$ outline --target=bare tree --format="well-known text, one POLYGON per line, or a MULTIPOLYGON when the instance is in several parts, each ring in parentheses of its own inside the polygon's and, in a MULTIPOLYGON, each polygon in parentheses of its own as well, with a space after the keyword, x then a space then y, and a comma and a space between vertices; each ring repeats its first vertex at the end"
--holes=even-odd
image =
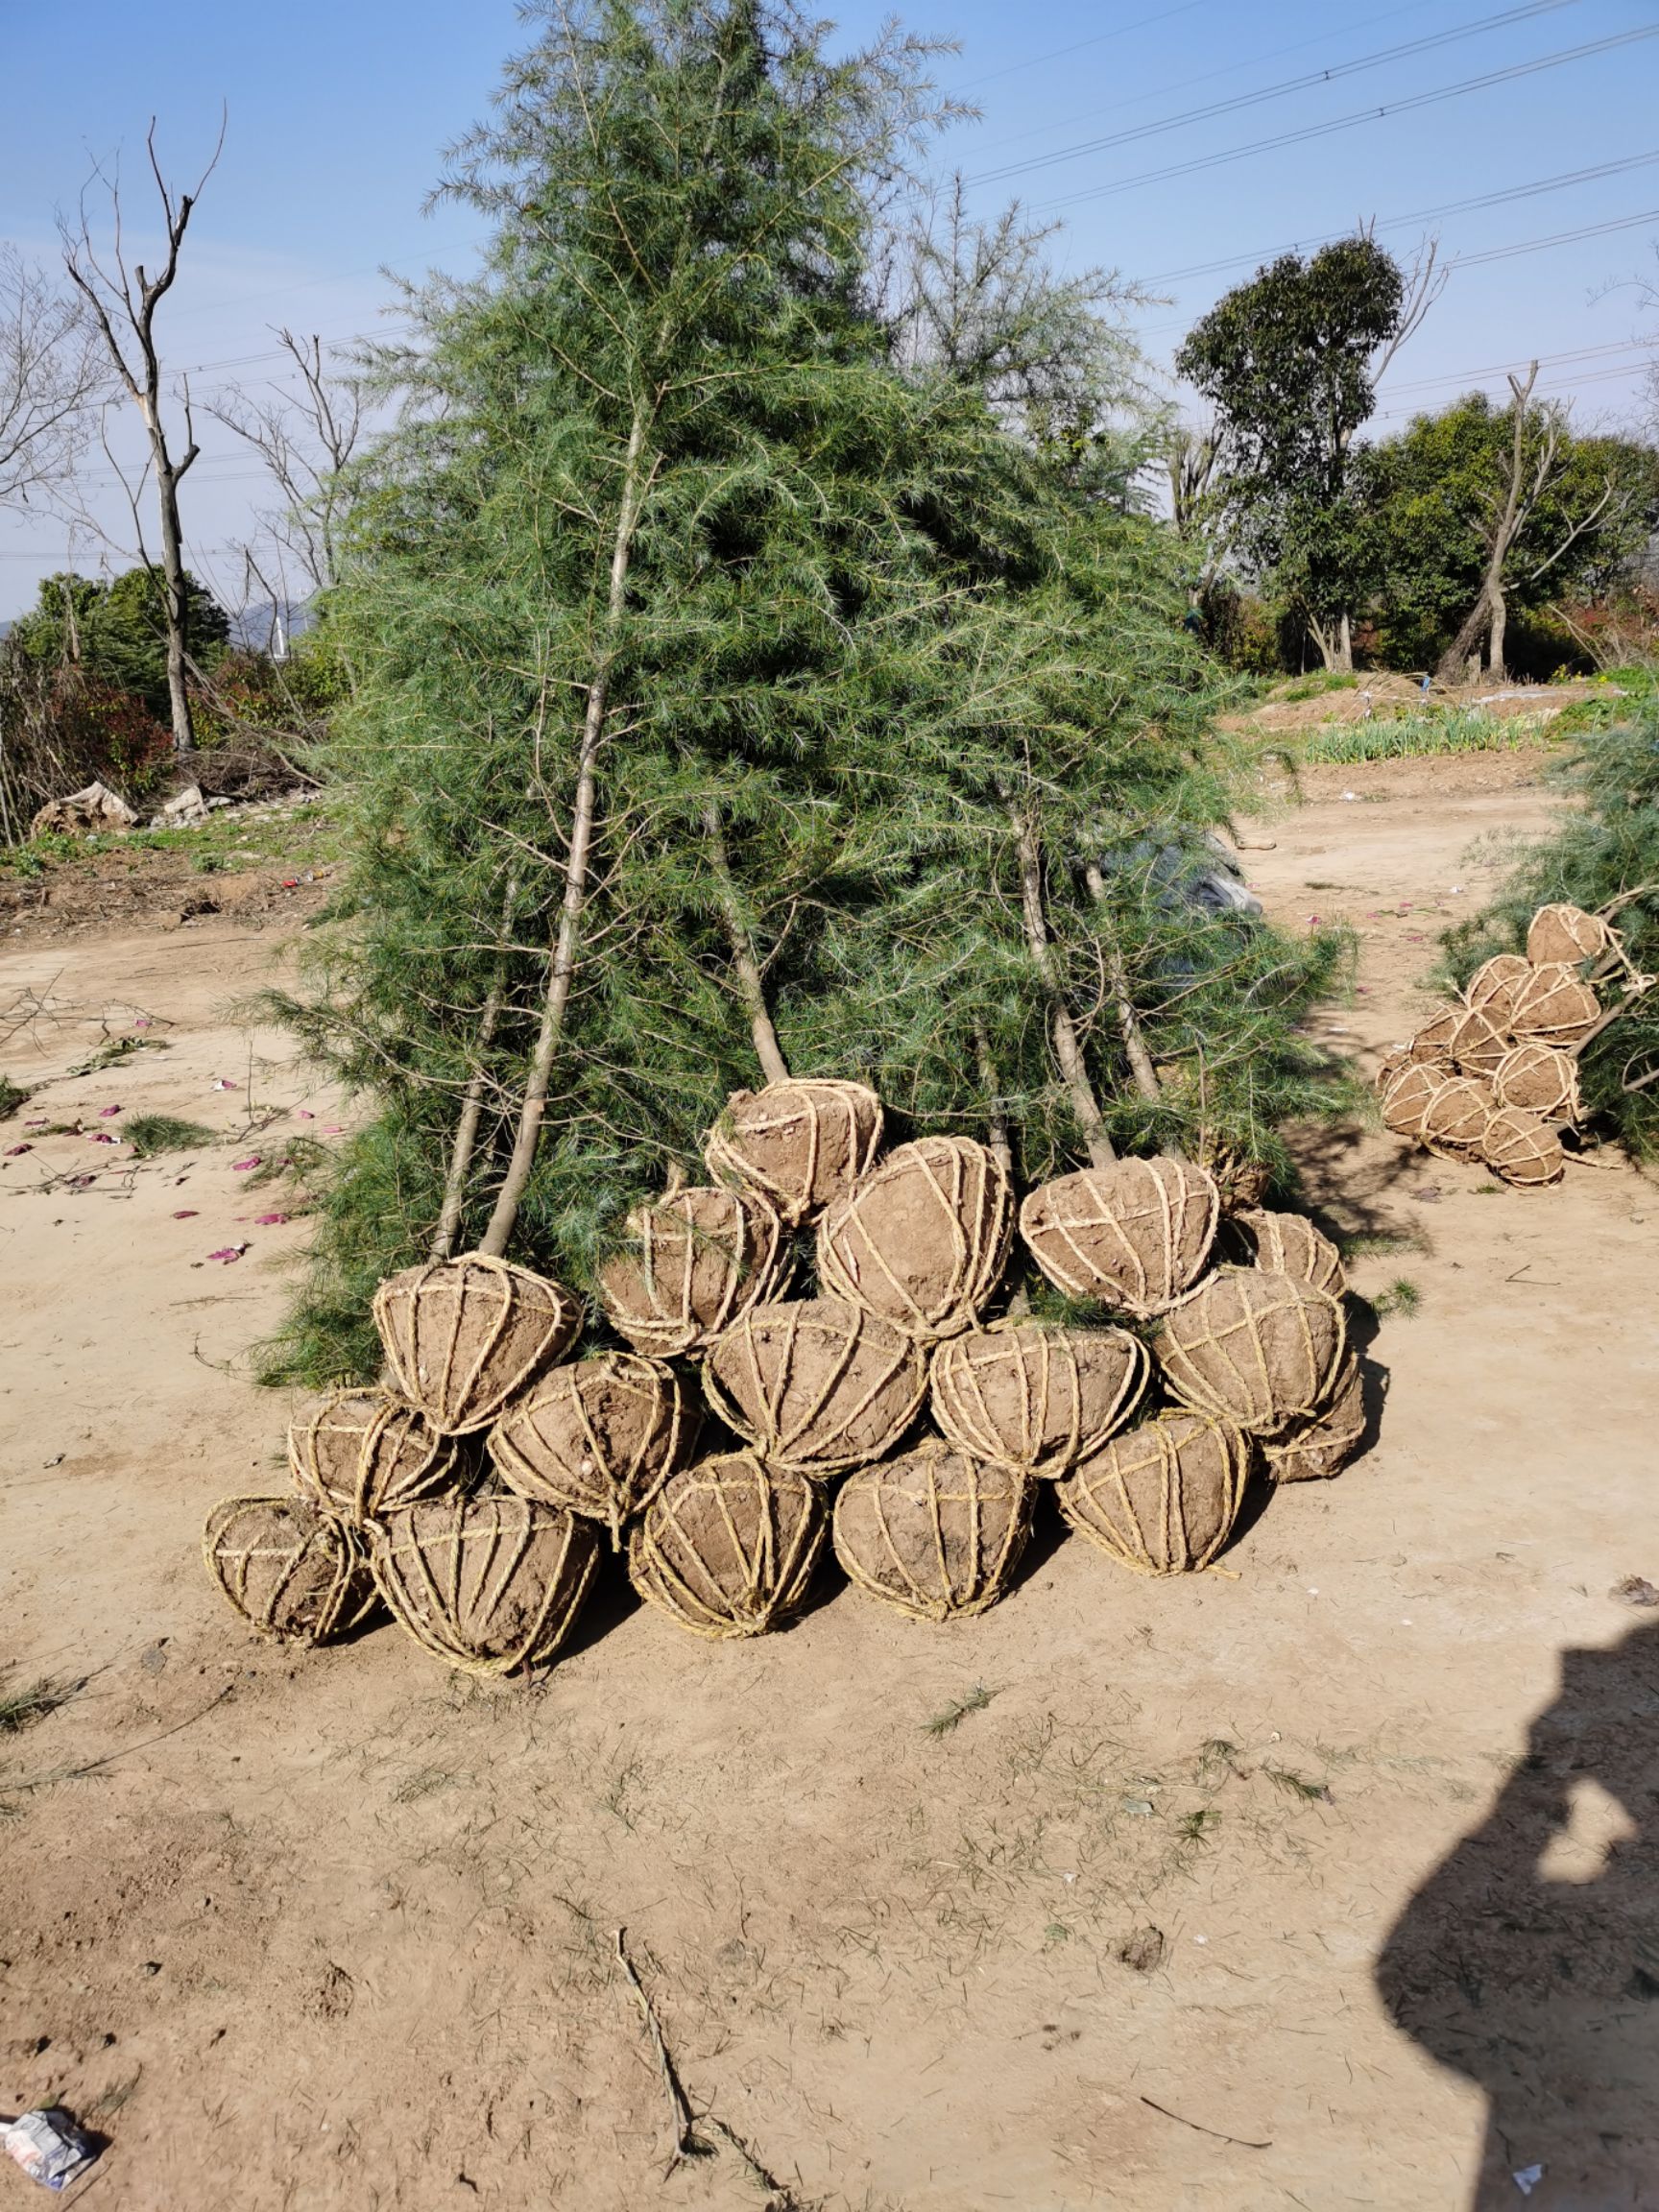
POLYGON ((1208 601, 1238 535, 1238 517, 1228 488, 1230 474, 1225 456, 1225 433, 1214 422, 1206 428, 1177 423, 1171 432, 1165 453, 1169 484, 1170 517, 1175 535, 1190 554, 1187 581, 1190 608, 1201 609, 1208 601))
MULTIPOLYGON (((1484 522, 1485 567, 1477 599, 1437 666, 1437 679, 1444 684, 1459 682, 1479 645, 1485 639, 1487 670, 1496 678, 1503 675, 1508 589, 1513 566, 1530 523, 1564 469, 1562 409, 1533 406, 1539 363, 1532 362, 1524 379, 1510 373, 1507 380, 1512 394, 1511 440, 1502 477, 1487 499, 1484 522)), ((1609 472, 1598 497, 1567 517, 1551 549, 1525 568, 1527 583, 1538 582, 1582 538, 1604 527, 1623 509, 1616 478, 1609 472)))
MULTIPOLYGON (((283 502, 279 510, 259 518, 277 550, 278 561, 292 559, 313 593, 326 590, 336 579, 339 526, 348 501, 342 474, 357 447, 364 426, 364 397, 360 382, 329 372, 320 337, 300 338, 284 326, 276 333, 299 376, 298 394, 257 402, 232 387, 207 410, 258 454, 283 502)), ((286 594, 286 578, 269 579, 250 547, 247 561, 274 601, 286 594)))
POLYGON ((193 191, 177 196, 163 176, 156 154, 154 117, 145 140, 150 165, 159 199, 166 239, 166 259, 153 277, 139 262, 128 269, 119 180, 99 178, 108 194, 113 237, 108 265, 94 248, 84 195, 77 232, 61 227, 65 269, 86 302, 118 380, 136 406, 146 431, 158 501, 168 678, 174 748, 180 755, 194 749, 194 733, 188 689, 189 614, 178 487, 198 457, 187 379, 181 384, 182 449, 177 448, 163 416, 164 376, 156 330, 156 311, 176 281, 183 240, 194 208, 221 156, 225 133, 224 119, 215 150, 193 191))
POLYGON ((9 245, 0 245, 0 508, 29 504, 32 496, 49 493, 65 479, 89 434, 90 410, 100 388, 103 362, 80 298, 57 292, 46 274, 9 245))

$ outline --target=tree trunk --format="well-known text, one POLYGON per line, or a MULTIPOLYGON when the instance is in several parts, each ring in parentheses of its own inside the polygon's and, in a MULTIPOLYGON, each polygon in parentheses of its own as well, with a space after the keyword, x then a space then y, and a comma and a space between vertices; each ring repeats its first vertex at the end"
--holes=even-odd
MULTIPOLYGON (((475 1149, 486 1078, 485 1059, 496 1029, 504 998, 506 953, 504 949, 480 1014, 475 1045, 477 1065, 468 1084, 452 1147, 441 1214, 429 1250, 434 1261, 451 1258, 463 1214, 467 1185, 475 1149)), ((517 878, 510 873, 504 894, 501 929, 504 942, 510 936, 517 878)))
POLYGON ((1487 648, 1487 668, 1490 675, 1501 682, 1505 677, 1504 651, 1506 621, 1506 604, 1501 589, 1493 592, 1487 648))
POLYGON ((1041 847, 1035 815, 1011 807, 1020 865, 1024 933, 1032 960, 1050 1001, 1050 1034, 1060 1070, 1068 1088, 1092 1166, 1106 1168, 1118 1159, 1091 1084, 1079 1039, 1062 998, 1044 911, 1041 847))
POLYGON ((1342 672, 1351 674, 1354 668, 1351 614, 1345 611, 1340 617, 1337 648, 1336 668, 1342 672))
POLYGON ((194 748, 193 717, 186 678, 189 610, 177 491, 178 474, 171 467, 163 467, 164 445, 153 438, 156 460, 167 643, 167 669, 174 754, 188 755, 194 748))
POLYGON ((712 799, 705 806, 703 819, 740 994, 748 1015, 757 1054, 768 1084, 788 1082, 789 1072, 766 1002, 761 974, 754 943, 733 880, 718 805, 712 799))
POLYGON ((530 1175, 545 1108, 550 1077, 569 998, 586 896, 595 813, 596 764, 606 718, 611 670, 624 602, 630 556, 644 493, 640 470, 646 423, 644 407, 637 406, 628 445, 611 567, 604 640, 589 689, 580 749, 564 895, 536 1045, 532 1055, 512 1154, 479 1251, 497 1259, 505 1253, 530 1175))
MULTIPOLYGON (((1125 964, 1115 939, 1103 939, 1108 984, 1131 1072, 1138 1093, 1146 1103, 1162 1103, 1162 1088, 1133 1002, 1125 964)), ((1106 883, 1097 863, 1090 862, 1085 865, 1085 879, 1096 905, 1105 905, 1107 896, 1106 883)))
POLYGON ((988 1039, 982 1025, 976 1023, 974 1030, 975 1059, 980 1087, 986 1100, 989 1123, 989 1147, 1007 1175, 1012 1179, 1015 1167, 1009 1124, 999 1103, 1000 1087, 998 1075, 991 1056, 988 1039))

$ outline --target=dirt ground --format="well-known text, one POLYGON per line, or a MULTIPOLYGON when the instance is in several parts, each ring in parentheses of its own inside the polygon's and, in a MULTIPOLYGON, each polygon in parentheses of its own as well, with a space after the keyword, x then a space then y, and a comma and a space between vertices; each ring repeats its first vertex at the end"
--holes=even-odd
MULTIPOLYGON (((85 1687, 0 1750, 0 2108, 63 2102, 110 2138, 82 2194, 121 2212, 468 2206, 619 2212, 822 2206, 829 2212, 1250 2212, 1519 2204, 1582 2212, 1659 2202, 1659 1884, 1653 1880, 1659 1627, 1612 1588, 1659 1572, 1652 1488, 1659 1193, 1624 1166, 1525 1196, 1363 1132, 1308 1143, 1310 1194, 1344 1228, 1373 1240, 1352 1270, 1370 1295, 1406 1277, 1421 1295, 1369 1348, 1381 1434, 1345 1475, 1261 1501, 1219 1573, 1150 1584, 1047 1527, 1017 1591, 985 1618, 942 1630, 905 1623, 839 1585, 788 1632, 743 1646, 702 1645, 610 1585, 544 1686, 486 1688, 447 1674, 389 1626, 333 1652, 293 1657, 252 1644, 208 1588, 196 1555, 203 1514, 224 1491, 279 1486, 283 1404, 242 1380, 243 1349, 275 1322, 304 1226, 246 1166, 342 1118, 270 1034, 244 1030, 228 1007, 289 957, 288 932, 221 913, 190 927, 19 938, 0 959, 8 1070, 42 1091, 0 1130, 1 1647, 13 1688, 46 1674, 85 1687), (229 1140, 141 1166, 91 1140, 146 1110, 186 1116, 229 1140), (659 2014, 704 2147, 673 2168, 670 2108, 638 2002, 614 1957, 618 1927, 659 2014), (67 1074, 121 1035, 152 1043, 91 1073, 67 1074)), ((1492 879, 1470 841, 1545 821, 1537 756, 1511 754, 1316 772, 1302 811, 1246 826, 1249 878, 1283 921, 1349 915, 1364 933, 1358 995, 1319 1025, 1368 1066, 1423 1013, 1434 934, 1492 879)))

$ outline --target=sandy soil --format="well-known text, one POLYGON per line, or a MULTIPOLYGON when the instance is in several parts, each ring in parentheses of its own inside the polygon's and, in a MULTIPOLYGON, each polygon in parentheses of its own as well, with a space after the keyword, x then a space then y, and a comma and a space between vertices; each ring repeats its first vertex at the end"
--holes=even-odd
MULTIPOLYGON (((1623 1167, 1525 1197, 1367 1134, 1309 1142, 1310 1190, 1339 1223, 1379 1240, 1353 1269, 1368 1293, 1408 1276, 1422 1298, 1370 1347, 1381 1436, 1335 1483, 1296 1486, 1255 1513, 1219 1573, 1155 1586, 1048 1532, 1015 1594, 986 1618, 943 1632, 902 1623, 839 1586, 789 1632, 744 1647, 700 1645, 609 1587, 576 1648, 537 1691, 452 1679, 388 1627, 336 1652, 292 1657, 252 1644, 210 1593, 195 1557, 203 1512, 224 1490, 277 1484, 282 1406, 237 1378, 237 1353, 275 1321, 302 1226, 244 1218, 281 1207, 232 1165, 337 1118, 273 1038, 244 1031, 225 1007, 270 970, 278 943, 221 917, 185 931, 25 943, 0 962, 0 1005, 38 1000, 6 1050, 13 1075, 50 1087, 3 1130, 0 1193, 5 1508, 0 1597, 12 1678, 85 1677, 83 1691, 0 1752, 0 2107, 63 2101, 111 2138, 88 2190, 121 2212, 544 2205, 569 2212, 821 2205, 841 2212, 1444 2209, 1522 2201, 1513 2174, 1543 2165, 1530 2203, 1578 2212, 1654 2203, 1659 2158, 1659 1941, 1652 1863, 1659 1632, 1611 1588, 1659 1568, 1651 1503, 1659 1192, 1623 1167), (139 1108, 185 1114, 238 1141, 135 1168, 84 1137, 29 1135, 31 1118, 116 1129, 139 1108), (614 1960, 623 1926, 708 2146, 671 2171, 670 2110, 637 2000, 614 1960), (169 1043, 71 1079, 106 1028, 169 1043)), ((1548 794, 1509 757, 1335 771, 1300 813, 1248 827, 1250 878, 1282 919, 1349 914, 1365 933, 1359 995, 1320 1025, 1368 1064, 1421 1013, 1434 933, 1491 879, 1470 840, 1543 821, 1548 794)))

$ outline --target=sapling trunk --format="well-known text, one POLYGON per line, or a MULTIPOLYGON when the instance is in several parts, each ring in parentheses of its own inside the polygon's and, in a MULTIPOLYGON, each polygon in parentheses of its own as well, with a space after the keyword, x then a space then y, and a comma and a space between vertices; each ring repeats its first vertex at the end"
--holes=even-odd
POLYGON ((990 1148, 1010 1179, 1014 1174, 1014 1159, 1008 1118, 999 1106, 1000 1088, 998 1072, 991 1055, 988 1038, 982 1024, 974 1023, 975 1061, 981 1087, 987 1102, 990 1148))
MULTIPOLYGON (((1122 953, 1114 936, 1103 936, 1101 941, 1106 969, 1108 986, 1133 1080, 1140 1095, 1148 1103, 1162 1103, 1162 1088, 1133 1001, 1122 953)), ((1107 886, 1098 863, 1090 862, 1085 865, 1085 881, 1097 906, 1104 906, 1107 901, 1107 886)))
POLYGON ((1035 813, 1014 806, 1010 810, 1016 835, 1021 877, 1023 926, 1027 948, 1050 1003, 1050 1034, 1060 1070, 1067 1085, 1092 1166, 1111 1166, 1118 1159, 1091 1083, 1076 1029, 1063 1000, 1044 907, 1041 846, 1035 813))
MULTIPOLYGON (((452 1257, 464 1208, 467 1185, 475 1149, 486 1078, 486 1058, 499 1020, 504 995, 506 958, 503 950, 479 1017, 475 1042, 475 1067, 463 1096, 463 1104, 453 1142, 441 1213, 430 1249, 431 1260, 445 1260, 452 1257)), ((517 881, 510 874, 503 899, 501 932, 504 943, 510 933, 517 881)))
POLYGON ((645 408, 637 405, 628 445, 611 565, 606 622, 602 647, 588 690, 559 926, 550 958, 542 1011, 511 1155, 479 1251, 497 1259, 505 1253, 532 1170, 553 1067, 572 986, 582 917, 585 909, 595 815, 596 765, 606 719, 611 671, 623 607, 631 551, 644 494, 641 468, 646 423, 645 408))
POLYGON ((710 799, 704 807, 703 821, 739 992, 747 1013, 756 1051, 768 1084, 787 1082, 791 1076, 766 1002, 761 973, 754 942, 732 872, 718 803, 710 799))

